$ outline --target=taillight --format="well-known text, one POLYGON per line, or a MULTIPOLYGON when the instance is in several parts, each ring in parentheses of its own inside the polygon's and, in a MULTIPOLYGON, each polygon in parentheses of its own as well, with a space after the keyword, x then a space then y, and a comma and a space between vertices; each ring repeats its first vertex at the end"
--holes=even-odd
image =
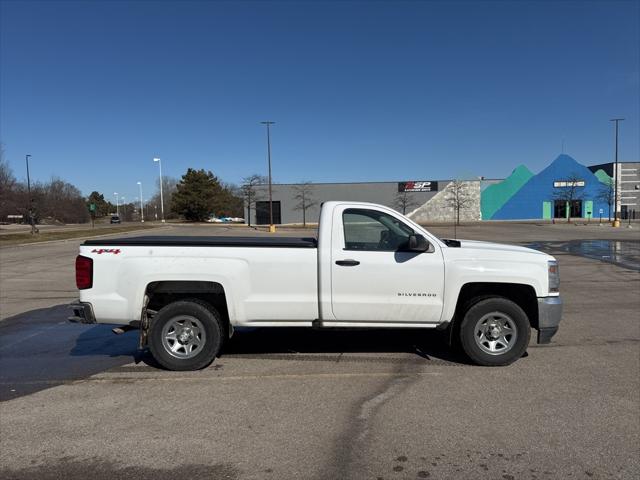
POLYGON ((554 261, 548 261, 548 277, 549 293, 559 293, 560 280, 559 271, 559 266, 557 261, 553 260, 554 261))
POLYGON ((75 268, 76 266, 76 285, 79 290, 92 288, 93 264, 93 259, 79 255, 76 258, 75 268))

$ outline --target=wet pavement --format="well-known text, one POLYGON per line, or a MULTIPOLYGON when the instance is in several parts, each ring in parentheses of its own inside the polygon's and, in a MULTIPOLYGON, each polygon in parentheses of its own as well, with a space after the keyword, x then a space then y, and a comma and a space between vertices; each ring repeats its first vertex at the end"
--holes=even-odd
POLYGON ((85 378, 97 373, 137 360, 137 332, 130 332, 120 335, 114 335, 109 325, 86 325, 67 322, 70 311, 65 304, 49 308, 39 309, 9 318, 0 323, 0 401, 5 401, 68 382, 85 378))
POLYGON ((640 271, 640 241, 598 240, 573 240, 569 241, 556 241, 534 242, 527 244, 528 247, 548 253, 552 255, 569 254, 602 261, 613 264, 636 271, 640 271))

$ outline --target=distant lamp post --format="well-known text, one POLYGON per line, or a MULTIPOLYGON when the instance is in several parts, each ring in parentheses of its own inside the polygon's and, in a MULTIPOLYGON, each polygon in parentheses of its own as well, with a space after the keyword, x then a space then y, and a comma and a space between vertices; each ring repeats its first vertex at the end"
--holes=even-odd
POLYGON ((160 189, 161 211, 161 220, 164 224, 165 220, 164 213, 163 188, 162 171, 161 160, 161 159, 157 157, 153 159, 154 162, 158 162, 159 166, 160 189))
POLYGON ((267 136, 268 158, 268 178, 269 186, 268 190, 269 194, 269 215, 270 223, 269 230, 271 233, 275 232, 275 226, 273 220, 273 213, 272 190, 272 185, 271 162, 270 134, 270 126, 276 123, 272 121, 262 121, 261 124, 266 125, 267 129, 267 136))
POLYGON ((120 198, 122 198, 123 214, 123 220, 126 221, 126 198, 124 195, 120 198))
POLYGON ((28 210, 27 208, 28 213, 29 221, 31 228, 31 233, 32 235, 36 233, 33 215, 33 199, 31 195, 30 184, 29 160, 32 155, 28 154, 25 156, 26 162, 27 175, 28 187, 28 210))
POLYGON ((114 196, 116 197, 116 215, 119 216, 119 200, 118 193, 116 192, 114 192, 114 196))
POLYGON ((613 170, 614 178, 614 218, 613 227, 620 227, 620 221, 618 218, 618 153, 618 138, 619 122, 625 120, 622 118, 617 118, 609 120, 615 123, 615 155, 614 172, 613 170))
POLYGON ((141 219, 141 223, 144 223, 144 215, 143 202, 142 189, 142 185, 141 181, 138 181, 137 183, 139 187, 140 195, 140 205, 141 219))

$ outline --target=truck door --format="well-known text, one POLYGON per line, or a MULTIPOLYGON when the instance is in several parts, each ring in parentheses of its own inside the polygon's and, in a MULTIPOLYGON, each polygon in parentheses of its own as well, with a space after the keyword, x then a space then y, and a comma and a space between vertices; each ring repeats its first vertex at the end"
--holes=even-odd
POLYGON ((336 208, 333 219, 332 238, 331 272, 332 312, 337 322, 374 322, 439 323, 443 307, 444 263, 439 245, 432 245, 428 252, 415 252, 403 251, 411 234, 420 234, 391 212, 367 208, 350 208, 346 206, 336 208))

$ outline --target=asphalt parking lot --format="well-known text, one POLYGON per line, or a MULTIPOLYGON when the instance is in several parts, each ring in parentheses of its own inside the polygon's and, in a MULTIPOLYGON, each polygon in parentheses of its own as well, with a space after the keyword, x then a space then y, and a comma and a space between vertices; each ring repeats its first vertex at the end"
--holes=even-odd
MULTIPOLYGON (((215 479, 462 479, 640 478, 640 230, 571 225, 481 224, 459 228, 457 237, 529 244, 552 252, 560 261, 565 312, 561 328, 551 345, 530 345, 527 356, 506 368, 475 368, 447 348, 437 332, 250 330, 239 332, 212 366, 200 372, 168 372, 155 368, 149 357, 137 351, 135 331, 115 337, 107 326, 67 324, 65 304, 76 297, 72 265, 80 240, 0 249, 0 477, 10 479, 210 478, 215 479)), ((169 226, 153 232, 160 234, 266 235, 258 231, 218 226, 169 226)), ((454 235, 450 226, 429 229, 445 238, 454 235)), ((300 230, 284 230, 279 234, 300 235, 300 230)))

